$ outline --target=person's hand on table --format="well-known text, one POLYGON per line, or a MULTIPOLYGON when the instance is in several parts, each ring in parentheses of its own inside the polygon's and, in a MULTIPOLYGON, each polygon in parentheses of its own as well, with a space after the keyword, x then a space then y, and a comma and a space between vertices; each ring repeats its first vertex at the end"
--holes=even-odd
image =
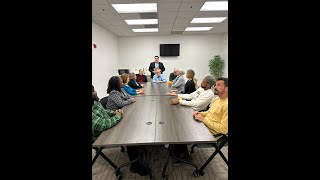
POLYGON ((203 122, 204 118, 200 113, 196 115, 195 114, 195 119, 201 122, 203 122))
POLYGON ((193 116, 200 114, 200 112, 196 111, 194 113, 193 111, 193 116))
POLYGON ((179 104, 179 100, 177 99, 171 99, 170 102, 171 105, 175 105, 179 104))
POLYGON ((178 95, 174 92, 170 92, 172 93, 167 93, 167 95, 176 96, 178 95))
POLYGON ((131 103, 132 103, 136 102, 136 98, 135 100, 132 96, 132 98, 130 98, 131 103))
POLYGON ((124 114, 122 113, 124 113, 122 109, 119 109, 115 111, 118 112, 122 115, 124 114))

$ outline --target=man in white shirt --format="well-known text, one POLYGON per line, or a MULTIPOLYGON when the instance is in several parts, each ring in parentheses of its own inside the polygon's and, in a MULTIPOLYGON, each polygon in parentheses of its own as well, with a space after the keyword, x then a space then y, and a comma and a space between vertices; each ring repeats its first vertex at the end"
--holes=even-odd
POLYGON ((201 87, 199 88, 194 92, 190 94, 181 94, 171 93, 171 95, 179 96, 178 97, 178 99, 171 99, 170 104, 174 105, 179 104, 183 105, 190 106, 196 111, 208 110, 207 109, 208 105, 210 104, 213 99, 214 95, 214 94, 211 88, 215 85, 215 81, 213 77, 212 76, 208 76, 204 78, 201 84, 201 87))

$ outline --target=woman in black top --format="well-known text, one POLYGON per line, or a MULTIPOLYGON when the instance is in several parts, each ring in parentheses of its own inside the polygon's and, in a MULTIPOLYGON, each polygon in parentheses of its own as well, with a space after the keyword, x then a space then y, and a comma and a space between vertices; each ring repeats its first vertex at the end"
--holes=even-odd
POLYGON ((191 69, 190 68, 187 72, 187 76, 186 74, 188 80, 185 85, 185 89, 184 94, 189 94, 195 91, 196 90, 195 85, 195 83, 193 79, 195 74, 195 72, 191 69))
POLYGON ((142 88, 143 87, 140 83, 136 81, 136 77, 135 73, 130 73, 129 76, 130 81, 128 83, 129 86, 134 89, 142 88))

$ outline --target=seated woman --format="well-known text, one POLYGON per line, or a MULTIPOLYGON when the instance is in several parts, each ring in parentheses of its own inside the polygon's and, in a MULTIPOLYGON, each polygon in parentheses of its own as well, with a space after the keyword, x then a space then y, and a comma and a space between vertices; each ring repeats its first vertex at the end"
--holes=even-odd
POLYGON ((192 69, 188 69, 190 70, 187 70, 187 75, 186 75, 188 80, 185 85, 184 90, 185 88, 184 93, 185 94, 189 94, 195 91, 196 89, 195 83, 196 83, 194 79, 193 79, 195 75, 195 73, 192 69))
POLYGON ((177 76, 174 80, 171 87, 176 88, 179 93, 184 92, 185 82, 185 80, 183 76, 186 73, 181 69, 177 69, 176 73, 177 75, 177 76))
POLYGON ((128 84, 131 88, 136 89, 141 88, 144 86, 142 85, 138 82, 136 81, 136 77, 135 73, 131 73, 130 72, 129 77, 130 80, 128 84))
POLYGON ((114 126, 119 123, 123 115, 123 110, 119 109, 115 111, 107 109, 105 109, 99 101, 99 99, 93 85, 92 86, 92 141, 95 141, 100 134, 104 131, 114 126))
POLYGON ((107 101, 106 109, 109 109, 113 110, 120 109, 125 106, 135 102, 136 101, 133 97, 128 94, 127 94, 125 90, 120 87, 123 86, 122 80, 118 77, 120 76, 114 76, 110 78, 108 85, 107 93, 109 93, 108 102, 107 101))
POLYGON ((142 94, 144 93, 144 89, 141 89, 137 90, 132 88, 128 85, 129 79, 129 75, 127 74, 121 74, 120 77, 122 81, 123 85, 123 88, 128 94, 133 95, 142 94))
POLYGON ((138 82, 148 82, 147 78, 144 74, 143 70, 141 68, 139 71, 139 74, 136 75, 136 78, 138 82))

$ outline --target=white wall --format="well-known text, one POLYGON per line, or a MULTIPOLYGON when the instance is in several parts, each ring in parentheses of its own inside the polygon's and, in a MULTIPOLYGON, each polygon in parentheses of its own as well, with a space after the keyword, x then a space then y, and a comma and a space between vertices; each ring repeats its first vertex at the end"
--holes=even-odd
POLYGON ((222 56, 223 60, 224 58, 225 64, 223 76, 225 77, 228 77, 228 33, 225 33, 224 38, 224 48, 222 56))
POLYGON ((195 77, 199 79, 198 85, 202 80, 205 76, 210 75, 208 66, 209 60, 213 58, 213 56, 219 54, 224 57, 224 34, 218 34, 216 35, 186 35, 164 36, 123 37, 119 37, 119 56, 120 68, 124 68, 135 69, 143 68, 148 69, 150 63, 154 61, 154 56, 159 54, 160 49, 159 44, 180 44, 180 56, 174 57, 160 57, 160 62, 164 63, 166 69, 164 74, 168 79, 170 74, 175 67, 182 68, 185 70, 189 69, 193 69, 196 73, 195 77))
POLYGON ((96 44, 98 48, 92 48, 92 82, 97 92, 99 97, 101 98, 107 95, 106 91, 107 89, 108 80, 113 76, 118 74, 119 60, 118 41, 118 37, 108 31, 92 21, 92 43, 96 44))

